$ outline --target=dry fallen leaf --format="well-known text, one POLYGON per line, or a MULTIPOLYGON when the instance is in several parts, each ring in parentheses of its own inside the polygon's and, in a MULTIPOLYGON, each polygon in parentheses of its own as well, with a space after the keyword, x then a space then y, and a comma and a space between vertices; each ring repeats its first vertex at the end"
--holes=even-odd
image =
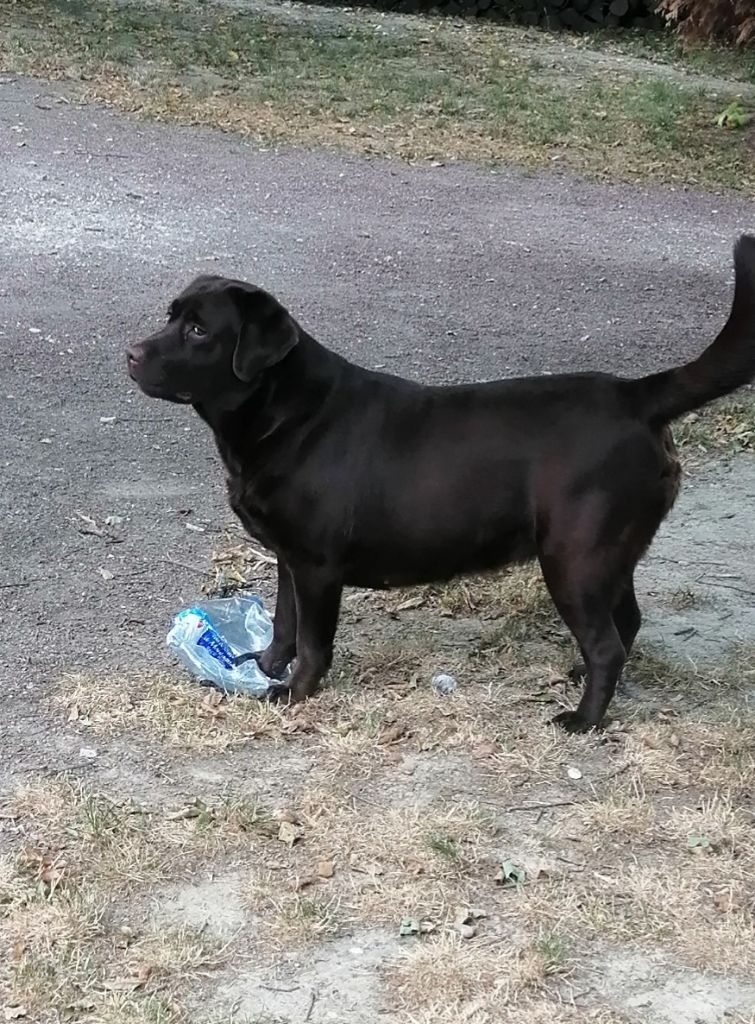
POLYGON ((110 991, 123 992, 134 992, 144 987, 149 979, 152 969, 149 965, 142 965, 135 975, 117 978, 105 983, 104 988, 110 991))
POLYGON ((298 717, 294 718, 290 718, 283 722, 281 726, 281 730, 282 734, 287 735, 301 733, 306 733, 315 731, 315 723, 309 718, 298 717))
POLYGON ((496 750, 495 743, 484 741, 475 746, 472 752, 473 756, 477 759, 483 759, 488 758, 494 755, 496 750))
POLYGON ((378 739, 379 745, 390 745, 397 742, 407 734, 406 725, 398 723, 383 730, 378 739))
POLYGON ((167 821, 175 821, 195 818, 206 812, 207 808, 203 801, 198 798, 194 799, 179 809, 170 813, 165 816, 167 821))
POLYGON ((477 921, 487 916, 485 911, 478 908, 458 907, 454 917, 454 927, 463 939, 468 939, 474 937, 477 933, 477 921))
POLYGON ((507 860, 502 862, 501 866, 494 879, 497 884, 504 886, 514 886, 518 887, 524 884, 526 880, 526 873, 524 869, 514 864, 513 862, 507 860))
POLYGON ((18 1005, 14 1006, 6 1006, 4 1009, 4 1017, 5 1021, 11 1021, 20 1019, 27 1016, 27 1011, 25 1007, 18 1005))
POLYGON ((215 719, 221 718, 225 717, 225 695, 219 691, 215 690, 210 690, 204 697, 200 706, 202 712, 215 719))
POLYGON ((32 868, 35 878, 49 888, 51 892, 59 886, 65 876, 67 866, 66 862, 55 855, 34 850, 29 852, 26 857, 28 865, 32 868))
POLYGON ((282 821, 278 833, 278 839, 290 847, 303 837, 303 830, 301 826, 288 821, 282 821))
POLYGON ((136 936, 134 930, 127 925, 122 925, 115 932, 113 940, 115 945, 120 948, 127 948, 134 940, 136 936))
POLYGON ((718 893, 713 896, 713 903, 716 909, 721 913, 728 913, 743 910, 745 905, 745 902, 741 895, 736 894, 727 889, 718 893))
POLYGON ((376 877, 384 874, 384 868, 379 864, 374 862, 360 863, 359 859, 356 855, 352 854, 350 858, 350 865, 353 870, 357 872, 362 873, 376 877))
POLYGON ((297 877, 294 882, 292 887, 295 892, 300 892, 316 884, 317 882, 317 878, 313 876, 306 876, 302 877, 297 877))

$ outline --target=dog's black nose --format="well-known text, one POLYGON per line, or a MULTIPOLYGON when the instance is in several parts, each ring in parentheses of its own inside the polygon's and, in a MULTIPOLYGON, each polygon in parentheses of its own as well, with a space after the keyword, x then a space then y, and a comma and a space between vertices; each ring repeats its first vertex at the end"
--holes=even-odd
POLYGON ((139 350, 135 348, 132 348, 127 351, 127 362, 129 370, 136 368, 141 361, 142 356, 139 350))

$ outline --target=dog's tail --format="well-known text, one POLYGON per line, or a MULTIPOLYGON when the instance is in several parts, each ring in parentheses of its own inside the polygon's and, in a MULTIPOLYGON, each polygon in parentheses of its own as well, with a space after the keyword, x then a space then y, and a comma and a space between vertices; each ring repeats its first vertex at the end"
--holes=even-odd
POLYGON ((755 236, 742 235, 734 247, 735 287, 731 312, 725 325, 712 344, 695 360, 683 366, 627 382, 630 400, 639 416, 654 426, 661 426, 749 383, 755 378, 755 236))

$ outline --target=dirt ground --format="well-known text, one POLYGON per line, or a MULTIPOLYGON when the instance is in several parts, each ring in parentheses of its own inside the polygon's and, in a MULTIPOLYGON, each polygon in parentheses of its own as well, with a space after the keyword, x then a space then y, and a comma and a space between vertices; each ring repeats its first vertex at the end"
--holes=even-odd
POLYGON ((329 687, 320 699, 291 713, 208 694, 176 668, 163 644, 171 616, 225 574, 272 598, 271 563, 246 547, 223 502, 221 473, 208 439, 187 411, 162 408, 135 394, 122 372, 123 346, 157 321, 172 291, 200 269, 243 274, 277 290, 321 339, 366 364, 438 381, 592 367, 637 374, 692 355, 722 322, 729 296, 731 239, 754 219, 751 202, 690 192, 591 185, 563 176, 489 172, 466 166, 426 168, 290 150, 265 152, 208 132, 149 125, 72 101, 59 87, 13 79, 0 84, 0 128, 6 148, 0 202, 5 226, 0 285, 3 456, 0 671, 5 698, 0 755, 0 908, 3 912, 0 1004, 7 1020, 104 1022, 108 1024, 373 1024, 377 1021, 491 1024, 751 1024, 755 1019, 755 723, 755 566, 750 513, 755 495, 750 405, 725 420, 683 425, 687 478, 681 499, 637 577, 646 623, 609 729, 599 736, 565 737, 547 722, 577 691, 562 678, 573 652, 535 575, 528 570, 412 592, 349 595, 329 687), (430 681, 441 670, 457 677, 455 694, 438 696, 430 681))

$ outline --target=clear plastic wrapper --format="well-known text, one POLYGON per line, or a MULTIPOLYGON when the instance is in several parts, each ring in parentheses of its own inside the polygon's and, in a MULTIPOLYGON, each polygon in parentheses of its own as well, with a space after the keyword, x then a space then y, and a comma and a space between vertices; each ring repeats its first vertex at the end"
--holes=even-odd
POLYGON ((177 613, 167 637, 167 645, 196 678, 228 693, 240 693, 257 697, 265 697, 274 681, 263 673, 253 655, 267 649, 272 639, 272 623, 259 596, 240 593, 228 598, 211 599, 177 613))

